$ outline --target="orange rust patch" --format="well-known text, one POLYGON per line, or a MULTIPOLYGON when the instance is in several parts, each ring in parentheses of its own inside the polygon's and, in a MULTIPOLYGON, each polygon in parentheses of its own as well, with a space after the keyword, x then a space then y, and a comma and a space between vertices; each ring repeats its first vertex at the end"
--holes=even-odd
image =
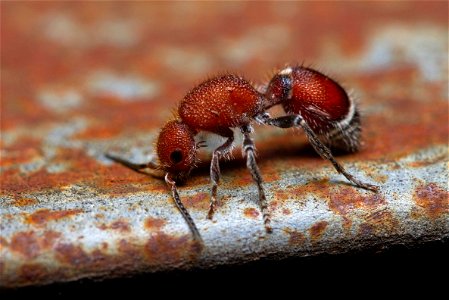
POLYGON ((360 225, 358 231, 359 235, 366 236, 376 235, 383 234, 390 234, 398 231, 399 227, 399 222, 393 215, 390 211, 386 210, 383 210, 374 212, 365 218, 365 222, 360 225))
POLYGON ((86 129, 82 132, 78 134, 73 138, 77 139, 107 139, 113 137, 117 135, 121 132, 122 128, 118 127, 113 127, 109 125, 111 124, 104 124, 102 127, 101 125, 94 127, 90 127, 86 129))
POLYGON ((61 237, 61 233, 55 231, 49 230, 47 232, 46 230, 41 238, 39 238, 39 242, 43 250, 44 249, 48 249, 52 248, 56 241, 61 237))
POLYGON ((75 246, 71 244, 61 243, 55 246, 55 255, 56 259, 62 263, 68 264, 72 266, 80 267, 84 267, 88 265, 91 261, 89 255, 79 246, 75 246))
POLYGON ((319 221, 321 222, 316 223, 309 229, 309 233, 312 241, 317 241, 323 235, 325 230, 328 225, 328 222, 324 221, 319 221))
POLYGON ((231 186, 241 187, 253 184, 254 182, 251 176, 245 168, 244 170, 244 165, 242 165, 242 169, 241 170, 237 170, 233 172, 229 175, 230 183, 231 186))
POLYGON ((0 250, 4 249, 3 248, 8 246, 8 242, 7 241, 4 237, 0 236, 0 250))
POLYGON ((0 274, 5 274, 5 264, 3 260, 1 261, 0 262, 0 274))
POLYGON ((40 282, 45 279, 48 278, 49 275, 45 266, 41 264, 33 263, 28 263, 30 264, 25 264, 20 267, 19 274, 19 280, 21 283, 25 283, 32 284, 30 283, 40 282))
POLYGON ((120 265, 120 259, 117 257, 111 256, 105 253, 98 249, 95 249, 89 256, 89 264, 84 265, 89 269, 104 270, 113 269, 115 266, 120 265))
POLYGON ((447 117, 448 105, 447 101, 435 101, 430 105, 424 102, 411 100, 407 97, 402 98, 396 98, 391 101, 382 103, 387 107, 383 114, 367 116, 365 119, 365 143, 370 146, 356 156, 361 158, 374 159, 383 158, 385 161, 397 159, 429 145, 447 144, 449 134, 447 126, 436 126, 436 124, 447 124, 447 117), (413 122, 405 122, 399 118, 394 117, 397 115, 407 115, 414 116, 413 122))
POLYGON ((18 198, 13 201, 12 205, 17 206, 24 206, 33 205, 37 203, 38 201, 32 198, 18 198))
POLYGON ((108 225, 104 224, 102 224, 99 226, 98 227, 103 230, 112 229, 110 230, 115 230, 123 232, 129 232, 130 230, 130 226, 128 222, 124 220, 120 219, 118 220, 117 220, 108 225))
POLYGON ((275 199, 284 201, 287 200, 290 194, 290 193, 284 190, 280 191, 276 191, 278 190, 274 191, 275 197, 275 199))
POLYGON ((277 201, 271 201, 269 204, 269 208, 271 211, 275 211, 280 205, 281 204, 277 201))
POLYGON ((262 160, 260 164, 261 166, 261 173, 263 177, 263 181, 267 183, 274 182, 276 182, 280 180, 279 172, 280 171, 275 168, 270 166, 272 165, 268 160, 263 160, 263 163, 262 160))
POLYGON ((245 216, 249 218, 256 219, 258 218, 259 214, 260 214, 258 210, 254 208, 245 208, 244 213, 245 216))
POLYGON ((320 197, 325 199, 328 198, 331 193, 330 188, 333 184, 330 184, 328 179, 323 179, 321 180, 308 182, 307 184, 299 186, 297 186, 287 191, 287 193, 291 192, 294 196, 294 198, 298 198, 298 196, 305 195, 309 193, 315 195, 319 195, 320 197))
POLYGON ((129 232, 130 230, 130 226, 128 222, 122 220, 118 220, 112 223, 111 222, 110 228, 114 230, 118 230, 124 232, 129 232))
POLYGON ((146 228, 150 230, 158 230, 166 224, 166 222, 165 220, 156 218, 148 217, 145 221, 145 225, 144 223, 145 228, 146 228))
POLYGON ((435 219, 440 217, 445 214, 449 213, 449 192, 440 187, 434 183, 428 183, 430 184, 421 185, 416 188, 414 196, 414 200, 419 207, 423 208, 425 212, 430 218, 435 219))
POLYGON ((443 161, 447 161, 448 160, 448 156, 446 153, 442 153, 442 154, 435 157, 431 159, 419 161, 417 161, 409 163, 410 168, 411 167, 415 167, 417 168, 435 164, 443 161))
POLYGON ((40 209, 26 217, 26 221, 30 224, 37 225, 43 225, 50 221, 59 220, 59 219, 69 217, 80 213, 84 211, 80 209, 67 210, 57 211, 52 211, 48 209, 40 209))
POLYGON ((187 208, 207 209, 209 206, 209 201, 210 195, 207 193, 198 193, 190 197, 184 197, 183 202, 187 208))
POLYGON ((44 232, 38 236, 35 232, 31 231, 25 232, 20 232, 14 235, 8 245, 7 241, 3 238, 0 239, 2 248, 9 246, 11 250, 20 253, 29 259, 34 258, 40 254, 42 250, 44 250, 52 248, 56 240, 61 237, 61 233, 49 230, 44 232))
POLYGON ((190 256, 191 254, 192 246, 190 240, 190 235, 186 235, 179 237, 172 237, 163 233, 159 232, 159 233, 152 235, 146 244, 144 250, 148 261, 156 264, 160 264, 177 262, 182 261, 182 259, 190 256))
POLYGON ((289 245, 294 246, 300 246, 304 244, 306 240, 306 236, 303 233, 296 230, 286 229, 285 231, 288 235, 289 233, 289 242, 288 240, 289 245))
POLYGON ((83 114, 91 120, 95 120, 94 126, 90 126, 74 136, 75 139, 89 140, 92 139, 107 139, 115 136, 121 133, 125 127, 127 131, 139 131, 153 129, 165 122, 157 115, 152 118, 148 117, 149 111, 154 111, 166 109, 166 101, 153 101, 149 103, 145 101, 121 102, 118 98, 106 96, 100 97, 95 97, 94 105, 86 105, 83 110, 83 114), (113 126, 111 126, 111 120, 115 120, 113 126))
POLYGON ((291 210, 287 208, 284 208, 282 211, 283 214, 286 215, 290 215, 291 214, 291 210))
POLYGON ((39 149, 40 145, 40 141, 36 139, 32 138, 24 137, 10 145, 11 146, 1 147, 4 152, 0 161, 0 166, 5 167, 9 166, 13 166, 19 164, 28 162, 40 156, 39 149))
POLYGON ((334 193, 330 195, 329 205, 330 209, 339 214, 344 216, 349 213, 353 209, 360 208, 373 209, 381 205, 385 204, 385 199, 379 194, 370 193, 370 194, 366 196, 360 194, 353 188, 344 187, 334 193))
POLYGON ((149 177, 132 171, 123 166, 116 164, 108 166, 99 163, 79 149, 68 149, 64 148, 58 150, 56 157, 52 160, 55 162, 63 162, 68 166, 65 171, 58 173, 49 173, 46 169, 42 169, 27 175, 22 174, 19 169, 12 169, 4 171, 0 176, 2 183, 2 193, 20 198, 22 193, 27 193, 45 190, 59 189, 74 184, 81 183, 98 191, 112 196, 151 190, 156 191, 166 192, 166 188, 163 182, 159 180, 149 179, 149 177))
POLYGON ((125 239, 121 239, 119 243, 118 248, 119 252, 125 257, 139 257, 139 259, 142 255, 142 252, 139 247, 135 245, 130 243, 126 240, 125 239))
POLYGON ((28 231, 30 232, 21 232, 14 234, 10 242, 10 249, 15 252, 17 252, 21 254, 28 259, 31 259, 39 255, 40 251, 40 246, 34 232, 28 231))
POLYGON ((103 250, 107 250, 108 248, 108 243, 106 242, 102 242, 100 248, 103 250))

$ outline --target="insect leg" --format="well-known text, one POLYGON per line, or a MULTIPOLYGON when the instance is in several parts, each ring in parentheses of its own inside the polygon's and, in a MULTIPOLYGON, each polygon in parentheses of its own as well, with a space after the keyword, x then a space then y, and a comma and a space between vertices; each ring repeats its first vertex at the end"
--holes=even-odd
POLYGON ((262 184, 263 184, 263 180, 260 174, 260 171, 257 165, 255 158, 255 146, 253 141, 250 136, 251 130, 251 126, 242 126, 241 130, 244 136, 243 146, 242 151, 242 155, 247 158, 247 167, 250 171, 253 179, 256 183, 258 188, 259 199, 259 203, 261 210, 265 226, 266 232, 271 233, 272 229, 270 225, 271 221, 266 198, 264 190, 262 184))
POLYGON ((276 118, 269 118, 266 113, 259 118, 257 120, 266 124, 271 125, 282 128, 288 128, 297 126, 301 126, 305 132, 311 144, 316 151, 321 157, 330 161, 333 165, 337 172, 345 176, 349 181, 353 183, 357 186, 371 191, 378 192, 378 188, 377 186, 362 182, 346 171, 342 165, 336 161, 331 152, 330 149, 321 142, 318 137, 303 118, 299 115, 289 115, 276 118))
POLYGON ((227 139, 225 143, 219 147, 213 152, 210 168, 210 174, 212 185, 210 203, 210 205, 207 218, 212 220, 215 208, 218 204, 217 197, 217 191, 218 185, 220 178, 221 173, 220 172, 219 159, 229 152, 232 146, 234 139, 233 130, 229 129, 223 132, 226 134, 227 139))

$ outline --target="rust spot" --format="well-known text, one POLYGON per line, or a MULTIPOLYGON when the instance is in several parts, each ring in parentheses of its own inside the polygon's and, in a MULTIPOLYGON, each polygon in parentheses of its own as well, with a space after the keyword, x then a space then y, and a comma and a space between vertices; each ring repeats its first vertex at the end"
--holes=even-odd
POLYGON ((166 224, 166 222, 165 220, 156 218, 148 217, 145 221, 145 225, 144 223, 145 228, 146 228, 150 230, 158 230, 166 224))
POLYGON ((20 232, 15 234, 12 238, 10 244, 10 249, 21 254, 28 259, 31 259, 39 255, 40 251, 40 246, 34 232, 28 231, 30 232, 20 232))
POLYGON ((5 264, 3 260, 0 260, 0 274, 4 275, 5 273, 5 264))
POLYGON ((28 193, 36 191, 48 190, 52 190, 78 183, 81 183, 88 187, 93 187, 97 192, 106 194, 110 196, 120 195, 142 191, 155 191, 166 192, 166 186, 159 180, 150 180, 145 176, 129 170, 120 165, 116 164, 109 166, 102 165, 92 158, 85 154, 83 150, 75 149, 64 149, 58 149, 56 157, 55 155, 53 162, 63 162, 69 166, 65 171, 58 173, 50 173, 44 168, 30 174, 24 175, 17 169, 12 169, 4 171, 1 175, 2 187, 2 193, 20 198, 22 193, 28 193))
POLYGON ((49 275, 47 271, 47 268, 41 264, 33 263, 29 263, 21 266, 19 272, 19 281, 22 283, 32 284, 33 283, 41 282, 49 277, 49 275))
POLYGON ((353 188, 344 187, 334 193, 330 195, 329 205, 330 209, 343 216, 347 214, 352 210, 357 208, 361 208, 372 209, 384 204, 385 204, 385 199, 379 194, 370 193, 369 195, 361 195, 353 188))
POLYGON ((271 211, 275 211, 280 205, 279 201, 274 200, 276 201, 271 201, 269 204, 269 208, 271 211))
POLYGON ((246 186, 253 184, 253 180, 250 174, 243 168, 240 169, 234 171, 229 175, 230 185, 233 186, 239 187, 246 186))
POLYGON ((190 197, 186 197, 186 198, 182 200, 186 207, 191 208, 206 209, 209 207, 209 203, 210 195, 207 193, 198 193, 190 197))
POLYGON ((130 230, 130 226, 128 222, 124 220, 121 219, 117 220, 108 225, 107 225, 103 223, 97 227, 103 230, 115 230, 123 232, 129 232, 130 230))
POLYGON ((414 196, 414 199, 417 205, 422 208, 425 212, 430 218, 435 219, 440 217, 445 214, 449 213, 449 192, 440 187, 434 183, 428 183, 430 184, 421 185, 416 188, 414 196))
POLYGON ((156 233, 158 234, 153 234, 145 245, 144 250, 147 258, 150 263, 161 264, 170 263, 181 262, 183 258, 191 257, 192 246, 192 242, 190 240, 190 235, 186 235, 179 237, 173 237, 168 235, 161 232, 156 233))
POLYGON ((15 142, 11 145, 3 147, 2 146, 2 150, 4 150, 4 155, 2 152, 2 158, 0 161, 0 166, 5 167, 11 166, 32 161, 38 157, 40 157, 39 149, 40 147, 40 141, 34 138, 24 137, 15 142))
POLYGON ((325 199, 329 197, 331 193, 330 187, 332 186, 328 179, 322 179, 316 181, 308 182, 307 184, 299 186, 296 186, 290 189, 288 192, 290 192, 297 197, 301 195, 310 194, 308 193, 319 196, 325 199))
POLYGON ((370 214, 365 218, 365 222, 359 225, 358 234, 362 236, 368 237, 372 235, 389 234, 393 233, 398 231, 399 227, 399 221, 393 215, 390 211, 383 209, 385 210, 376 211, 370 214))
POLYGON ((379 206, 385 204, 385 199, 379 194, 360 195, 354 188, 344 187, 330 194, 329 199, 329 208, 335 212, 343 217, 343 228, 347 231, 351 230, 352 225, 352 221, 349 217, 351 211, 355 209, 360 209, 373 210, 379 206))
MULTIPOLYGON (((121 133, 123 129, 139 131, 144 130, 153 129, 163 123, 163 120, 156 116, 150 119, 148 117, 148 103, 144 101, 139 101, 123 103, 120 99, 112 96, 102 96, 100 97, 95 97, 95 105, 85 107, 83 114, 92 120, 95 120, 95 126, 90 126, 74 136, 74 138, 86 140, 111 138, 121 133), (114 126, 111 126, 110 119, 114 119, 114 126)), ((166 102, 162 101, 153 101, 151 107, 154 111, 166 109, 166 102)))
POLYGON ((84 211, 80 209, 54 211, 47 209, 40 209, 26 217, 26 221, 30 224, 39 225, 43 225, 50 221, 57 220, 63 218, 69 217, 80 213, 84 211))
POLYGON ((244 213, 245 216, 249 218, 256 219, 258 218, 259 214, 260 214, 258 210, 254 208, 245 208, 244 213))
POLYGON ((132 244, 126 240, 125 239, 121 239, 118 245, 118 249, 121 254, 125 257, 140 257, 142 256, 142 252, 140 250, 136 245, 132 244))
POLYGON ((110 228, 114 230, 118 230, 124 232, 128 232, 130 231, 130 227, 129 223, 123 220, 118 220, 112 223, 111 222, 110 228))
POLYGON ((284 208, 282 211, 283 214, 286 215, 290 215, 291 214, 291 210, 287 208, 284 208))
POLYGON ((5 247, 9 246, 8 245, 8 242, 7 241, 4 237, 0 236, 0 251, 5 247))
POLYGON ((57 240, 61 237, 61 233, 55 231, 49 230, 44 232, 43 236, 39 238, 39 242, 42 249, 49 249, 53 247, 56 241, 57 240))
POLYGON ((287 230, 283 230, 288 234, 289 234, 289 242, 288 240, 289 245, 294 246, 300 246, 304 244, 306 240, 306 236, 303 233, 296 230, 286 229, 287 230))
MULTIPOLYGON (((385 110, 382 114, 367 116, 365 119, 366 134, 363 136, 367 137, 366 144, 371 145, 357 156, 361 158, 376 159, 383 158, 384 162, 390 160, 392 161, 409 154, 419 149, 427 147, 430 145, 447 144, 448 136, 447 126, 438 126, 435 124, 447 124, 447 115, 448 105, 447 101, 434 101, 430 106, 427 102, 419 101, 413 101, 407 96, 400 95, 389 101, 382 102, 385 110), (412 115, 416 117, 416 120, 412 122, 404 122, 403 120, 393 117, 397 115, 412 115)), ((388 75, 384 79, 379 81, 388 80, 388 75)), ((385 76, 385 74, 379 74, 379 76, 385 76)), ((407 80, 405 77, 399 80, 407 80)))
POLYGON ((442 153, 442 154, 427 160, 417 161, 409 163, 410 168, 411 167, 415 167, 417 168, 435 164, 443 161, 447 161, 448 159, 448 157, 446 153, 442 153))
POLYGON ((117 260, 118 257, 111 256, 104 253, 100 250, 95 248, 89 256, 89 263, 85 265, 88 269, 106 270, 111 269, 118 265, 120 265, 118 258, 117 260))
POLYGON ((71 244, 64 243, 56 244, 55 251, 55 255, 57 260, 63 263, 78 267, 84 267, 88 265, 91 261, 89 255, 79 246, 75 246, 71 244))
POLYGON ((100 247, 101 247, 102 250, 107 250, 108 248, 108 243, 106 242, 102 242, 100 247))
POLYGON ((276 199, 284 201, 288 199, 289 195, 291 195, 290 193, 284 190, 280 191, 276 190, 275 192, 274 190, 275 197, 276 199))
POLYGON ((361 223, 358 230, 358 234, 361 236, 367 237, 372 236, 375 232, 375 231, 372 225, 368 223, 361 223))
POLYGON ((26 206, 33 205, 37 203, 37 200, 36 200, 32 198, 18 198, 17 200, 16 198, 12 204, 12 205, 17 206, 26 206))
POLYGON ((103 124, 105 125, 98 125, 95 127, 91 127, 87 128, 82 132, 78 134, 76 134, 75 138, 78 139, 107 139, 115 136, 121 132, 121 128, 117 127, 107 126, 107 124, 103 124))
POLYGON ((309 233, 312 241, 317 241, 323 235, 325 230, 328 225, 328 222, 324 221, 321 221, 316 223, 309 229, 309 233))

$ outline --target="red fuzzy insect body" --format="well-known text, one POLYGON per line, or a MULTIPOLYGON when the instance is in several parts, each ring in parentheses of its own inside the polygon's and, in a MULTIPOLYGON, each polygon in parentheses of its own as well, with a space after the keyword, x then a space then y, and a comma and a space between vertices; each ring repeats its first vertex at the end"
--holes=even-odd
POLYGON ((230 74, 219 77, 213 78, 199 85, 189 92, 180 103, 178 109, 178 113, 182 121, 190 127, 196 130, 202 130, 211 132, 228 137, 229 128, 239 127, 250 123, 255 115, 260 114, 263 110, 263 96, 257 92, 249 82, 238 76, 230 74))
POLYGON ((361 126, 359 112, 354 102, 337 82, 325 75, 313 69, 298 66, 285 68, 275 75, 268 86, 266 94, 268 101, 266 106, 271 106, 277 104, 281 104, 286 113, 301 115, 314 132, 318 134, 322 140, 334 148, 337 148, 353 152, 359 149, 360 143, 361 126))

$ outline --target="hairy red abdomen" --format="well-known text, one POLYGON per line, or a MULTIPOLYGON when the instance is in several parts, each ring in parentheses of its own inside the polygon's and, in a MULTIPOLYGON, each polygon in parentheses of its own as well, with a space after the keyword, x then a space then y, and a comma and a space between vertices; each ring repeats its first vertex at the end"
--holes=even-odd
POLYGON ((184 123, 198 131, 202 130, 220 134, 223 130, 234 127, 242 126, 251 122, 252 117, 259 113, 263 110, 263 98, 252 86, 249 82, 238 76, 230 74, 214 78, 203 83, 196 87, 187 94, 181 102, 178 108, 178 114, 184 123))
POLYGON ((334 124, 346 118, 350 112, 351 102, 345 90, 336 82, 330 78, 312 69, 300 67, 292 68, 291 80, 291 95, 282 101, 282 105, 287 113, 296 114, 300 114, 316 132, 324 132, 334 127, 334 124))

